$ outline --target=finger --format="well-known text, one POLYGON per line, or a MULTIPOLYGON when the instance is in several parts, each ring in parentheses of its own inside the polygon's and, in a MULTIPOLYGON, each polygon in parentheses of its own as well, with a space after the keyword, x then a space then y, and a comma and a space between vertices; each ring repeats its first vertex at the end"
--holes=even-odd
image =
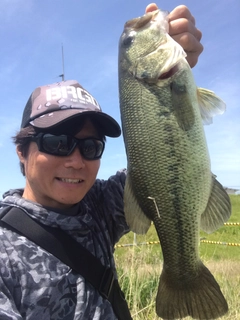
POLYGON ((186 32, 187 33, 184 33, 172 36, 172 38, 182 46, 185 51, 193 52, 197 52, 201 53, 203 51, 203 47, 201 43, 190 33, 186 32))
POLYGON ((194 26, 195 24, 195 19, 192 15, 188 8, 186 6, 182 5, 179 5, 181 6, 177 6, 172 12, 171 11, 168 17, 170 22, 171 21, 176 20, 180 18, 184 18, 191 21, 193 24, 194 26))
POLYGON ((200 55, 203 50, 203 47, 201 43, 190 33, 186 32, 187 33, 184 33, 172 36, 172 38, 182 46, 184 50, 187 54, 187 60, 190 66, 193 67, 197 63, 199 55, 200 55))
POLYGON ((186 60, 187 60, 190 67, 192 68, 197 64, 199 56, 199 54, 195 52, 188 52, 187 55, 186 60))
POLYGON ((180 18, 176 20, 174 20, 169 22, 169 34, 172 36, 183 33, 189 33, 193 35, 198 41, 200 41, 202 37, 202 34, 200 30, 196 28, 194 24, 189 20, 185 18, 180 18))
POLYGON ((148 5, 145 10, 146 13, 154 11, 158 9, 158 6, 154 3, 152 3, 148 5))

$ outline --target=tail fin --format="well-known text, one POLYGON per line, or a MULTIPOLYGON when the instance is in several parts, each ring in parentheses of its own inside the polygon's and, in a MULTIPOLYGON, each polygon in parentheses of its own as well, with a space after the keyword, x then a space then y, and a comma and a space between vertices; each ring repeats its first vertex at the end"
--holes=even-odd
POLYGON ((193 279, 188 279, 181 282, 177 279, 168 276, 168 275, 164 269, 161 275, 156 301, 156 311, 158 316, 166 320, 181 319, 187 316, 190 316, 195 319, 202 319, 206 320, 211 319, 215 319, 225 314, 228 310, 228 306, 218 284, 209 270, 200 261, 199 270, 199 274, 193 279))

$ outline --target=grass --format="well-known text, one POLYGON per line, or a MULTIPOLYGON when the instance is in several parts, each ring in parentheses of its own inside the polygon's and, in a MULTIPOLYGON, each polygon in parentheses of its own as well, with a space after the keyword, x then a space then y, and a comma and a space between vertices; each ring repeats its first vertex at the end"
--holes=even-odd
MULTIPOLYGON (((156 316, 155 309, 155 299, 162 267, 162 256, 159 244, 139 245, 139 243, 159 241, 153 226, 152 225, 146 236, 137 235, 137 245, 126 247, 121 247, 121 245, 128 244, 132 244, 134 240, 134 236, 131 232, 123 237, 119 243, 115 253, 115 258, 119 277, 119 281, 128 301, 131 311, 134 320, 151 320, 160 319, 156 316)), ((220 286, 229 304, 229 313, 220 319, 229 320, 235 320, 240 319, 240 301, 238 297, 240 290, 240 246, 235 246, 204 243, 200 243, 200 255, 205 264, 214 275, 220 286)), ((240 226, 224 226, 210 235, 201 232, 199 237, 204 238, 208 241, 215 241, 240 244, 240 226)), ((240 222, 240 195, 231 195, 232 211, 232 215, 228 222, 240 222)), ((191 318, 185 318, 186 320, 191 318)))

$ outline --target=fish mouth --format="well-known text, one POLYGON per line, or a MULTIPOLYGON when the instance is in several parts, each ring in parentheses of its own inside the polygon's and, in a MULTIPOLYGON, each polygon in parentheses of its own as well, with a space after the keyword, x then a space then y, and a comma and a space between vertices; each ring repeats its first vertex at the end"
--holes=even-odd
POLYGON ((149 12, 144 15, 143 16, 132 19, 126 22, 124 27, 127 28, 131 28, 135 30, 141 29, 143 27, 147 25, 150 21, 154 21, 154 20, 159 13, 159 10, 157 10, 153 12, 149 12))
POLYGON ((168 71, 160 75, 158 79, 161 80, 167 79, 173 76, 179 69, 178 65, 176 65, 173 67, 168 71))

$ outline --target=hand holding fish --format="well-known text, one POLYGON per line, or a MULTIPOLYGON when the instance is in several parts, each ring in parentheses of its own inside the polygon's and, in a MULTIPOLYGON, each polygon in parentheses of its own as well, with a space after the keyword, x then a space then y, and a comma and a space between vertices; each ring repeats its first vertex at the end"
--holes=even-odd
MULTIPOLYGON (((190 67, 194 67, 197 63, 199 55, 203 52, 203 47, 200 41, 202 37, 202 34, 200 30, 196 28, 195 23, 195 19, 187 7, 183 5, 180 5, 173 10, 168 16, 169 20, 169 35, 177 42, 182 46, 184 50, 188 54, 186 58, 190 66, 190 67)), ((146 13, 159 9, 155 3, 150 3, 146 8, 146 13)))

